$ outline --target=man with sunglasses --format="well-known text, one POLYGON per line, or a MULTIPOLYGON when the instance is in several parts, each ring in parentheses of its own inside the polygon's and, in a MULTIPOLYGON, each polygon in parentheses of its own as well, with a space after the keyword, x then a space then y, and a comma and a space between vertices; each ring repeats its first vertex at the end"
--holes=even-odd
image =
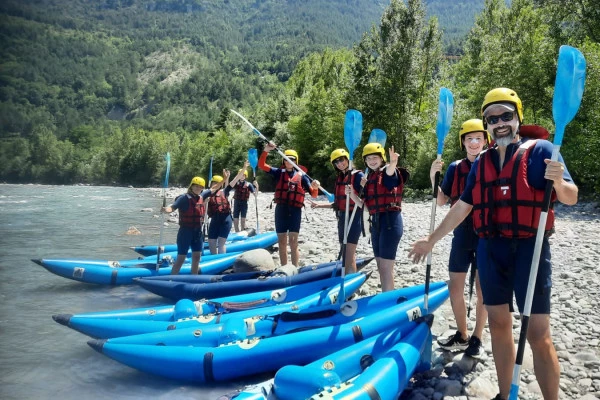
MULTIPOLYGON (((473 211, 474 227, 479 237, 477 252, 478 267, 484 302, 487 308, 492 347, 500 391, 495 400, 508 399, 516 355, 512 328, 513 292, 519 309, 523 310, 529 279, 529 275, 546 183, 553 181, 552 200, 568 205, 577 204, 578 190, 566 168, 560 154, 557 161, 551 161, 553 145, 545 140, 522 140, 518 132, 524 119, 522 102, 512 89, 498 88, 487 92, 481 109, 487 131, 496 142, 495 146, 481 153, 471 168, 464 193, 432 234, 414 243, 408 255, 416 262, 421 262, 431 250, 434 244, 446 235, 473 211)), ((558 400, 560 369, 550 330, 551 257, 548 237, 553 233, 554 211, 550 208, 545 229, 527 334, 527 338, 533 353, 534 371, 544 399, 558 400)))

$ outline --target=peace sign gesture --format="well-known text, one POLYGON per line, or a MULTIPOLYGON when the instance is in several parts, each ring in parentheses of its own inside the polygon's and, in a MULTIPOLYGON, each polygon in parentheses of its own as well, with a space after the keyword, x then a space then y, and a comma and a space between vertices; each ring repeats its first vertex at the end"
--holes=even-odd
POLYGON ((397 164, 399 154, 395 152, 393 144, 389 149, 389 163, 393 165, 395 167, 397 164))

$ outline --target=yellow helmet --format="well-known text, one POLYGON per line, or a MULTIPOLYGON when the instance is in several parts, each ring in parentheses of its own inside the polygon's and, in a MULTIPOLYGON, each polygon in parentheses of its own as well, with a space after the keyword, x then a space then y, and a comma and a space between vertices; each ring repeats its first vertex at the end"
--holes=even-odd
POLYGON ((341 148, 339 149, 335 149, 331 154, 330 158, 330 162, 332 163, 337 159, 341 157, 344 157, 348 159, 349 161, 349 154, 345 149, 341 148))
POLYGON ((214 175, 211 182, 215 183, 219 183, 223 181, 223 177, 219 175, 214 175))
MULTIPOLYGON (((248 171, 246 170, 244 170, 244 177, 248 177, 248 171)), ((243 170, 241 169, 238 171, 240 172, 243 170)))
POLYGON ((284 151, 284 154, 289 157, 293 157, 296 159, 294 160, 296 164, 299 162, 298 154, 295 150, 289 149, 284 151))
POLYGON ((202 178, 197 176, 192 179, 188 188, 189 190, 192 186, 193 185, 198 185, 204 187, 205 187, 205 180, 202 178))
POLYGON ((368 143, 363 149, 362 155, 363 159, 367 156, 373 154, 377 154, 381 156, 383 158, 384 162, 387 162, 384 148, 383 147, 380 143, 374 142, 372 143, 368 143))
POLYGON ((485 129, 483 125, 483 121, 480 119, 471 119, 466 121, 462 124, 458 135, 459 143, 461 150, 465 150, 462 139, 464 135, 475 132, 483 132, 487 145, 491 142, 489 134, 485 129))
MULTIPOLYGON (((486 108, 492 104, 503 103, 510 103, 514 105, 516 109, 519 119, 519 123, 523 123, 523 109, 522 102, 515 91, 511 89, 505 88, 495 88, 487 93, 484 99, 481 110, 482 116, 484 113, 486 108)), ((484 117, 484 127, 488 126, 484 117)))

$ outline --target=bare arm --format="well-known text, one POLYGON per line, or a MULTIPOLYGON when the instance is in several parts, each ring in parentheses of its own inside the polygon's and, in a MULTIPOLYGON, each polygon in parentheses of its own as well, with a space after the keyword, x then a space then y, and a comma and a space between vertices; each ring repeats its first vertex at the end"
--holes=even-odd
POLYGON ((460 200, 450 209, 450 210, 437 228, 433 231, 431 235, 425 237, 413 243, 411 251, 409 253, 409 258, 412 257, 414 263, 418 263, 424 260, 435 244, 455 228, 468 216, 472 209, 472 206, 460 200))

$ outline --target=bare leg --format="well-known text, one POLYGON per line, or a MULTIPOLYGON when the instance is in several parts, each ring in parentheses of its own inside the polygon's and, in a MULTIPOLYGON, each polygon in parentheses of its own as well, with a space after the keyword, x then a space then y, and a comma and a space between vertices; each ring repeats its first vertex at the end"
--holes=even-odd
POLYGON ((172 268, 171 273, 173 275, 178 275, 181 268, 186 259, 186 255, 177 255, 176 261, 175 262, 172 268))
POLYGON ((452 310, 457 324, 457 329, 465 340, 468 338, 467 321, 467 315, 464 294, 464 290, 467 273, 457 272, 450 272, 449 275, 450 278, 449 283, 449 290, 452 310))
POLYGON ((545 400, 558 400, 560 369, 555 348, 552 341, 550 329, 549 315, 545 314, 532 314, 530 318, 527 334, 527 339, 530 344, 533 353, 534 371, 539 385, 545 400))
POLYGON ((378 256, 376 259, 381 282, 382 292, 390 291, 394 289, 394 283, 393 272, 395 260, 391 260, 382 258, 378 256))
POLYGON ((217 241, 217 239, 211 239, 209 238, 208 240, 210 252, 212 254, 218 254, 217 241))
POLYGON ((288 261, 287 252, 287 233, 279 233, 277 234, 278 238, 279 254, 280 259, 280 263, 283 267, 283 265, 287 265, 288 261))
POLYGON ((246 218, 243 218, 242 216, 241 221, 241 230, 246 230, 246 218))
MULTIPOLYGON (((240 231, 239 226, 239 218, 234 218, 233 221, 234 228, 235 232, 239 232, 240 231)), ((243 222, 242 225, 244 225, 243 222)))
POLYGON ((476 322, 473 334, 480 339, 482 339, 483 331, 488 318, 487 310, 483 303, 483 298, 481 290, 480 282, 478 272, 476 275, 476 293, 477 297, 476 312, 476 322))
POLYGON ((222 254, 226 253, 226 244, 227 238, 219 237, 218 240, 218 254, 222 254))
POLYGON ((357 244, 355 244, 347 243, 346 246, 345 257, 346 255, 345 273, 348 274, 356 273, 357 271, 356 258, 356 252, 357 244))
POLYGON ((515 361, 515 349, 512 328, 512 317, 507 304, 493 306, 486 306, 488 313, 489 326, 491 335, 492 351, 496 368, 500 393, 503 399, 507 399, 509 394, 512 378, 512 374, 515 361))
POLYGON ((298 241, 299 233, 297 232, 289 232, 288 237, 289 235, 290 252, 291 254, 292 264, 296 266, 297 268, 299 265, 299 254, 298 241))
POLYGON ((199 265, 201 257, 201 251, 197 251, 199 252, 192 252, 191 272, 192 275, 197 275, 199 272, 199 265))

